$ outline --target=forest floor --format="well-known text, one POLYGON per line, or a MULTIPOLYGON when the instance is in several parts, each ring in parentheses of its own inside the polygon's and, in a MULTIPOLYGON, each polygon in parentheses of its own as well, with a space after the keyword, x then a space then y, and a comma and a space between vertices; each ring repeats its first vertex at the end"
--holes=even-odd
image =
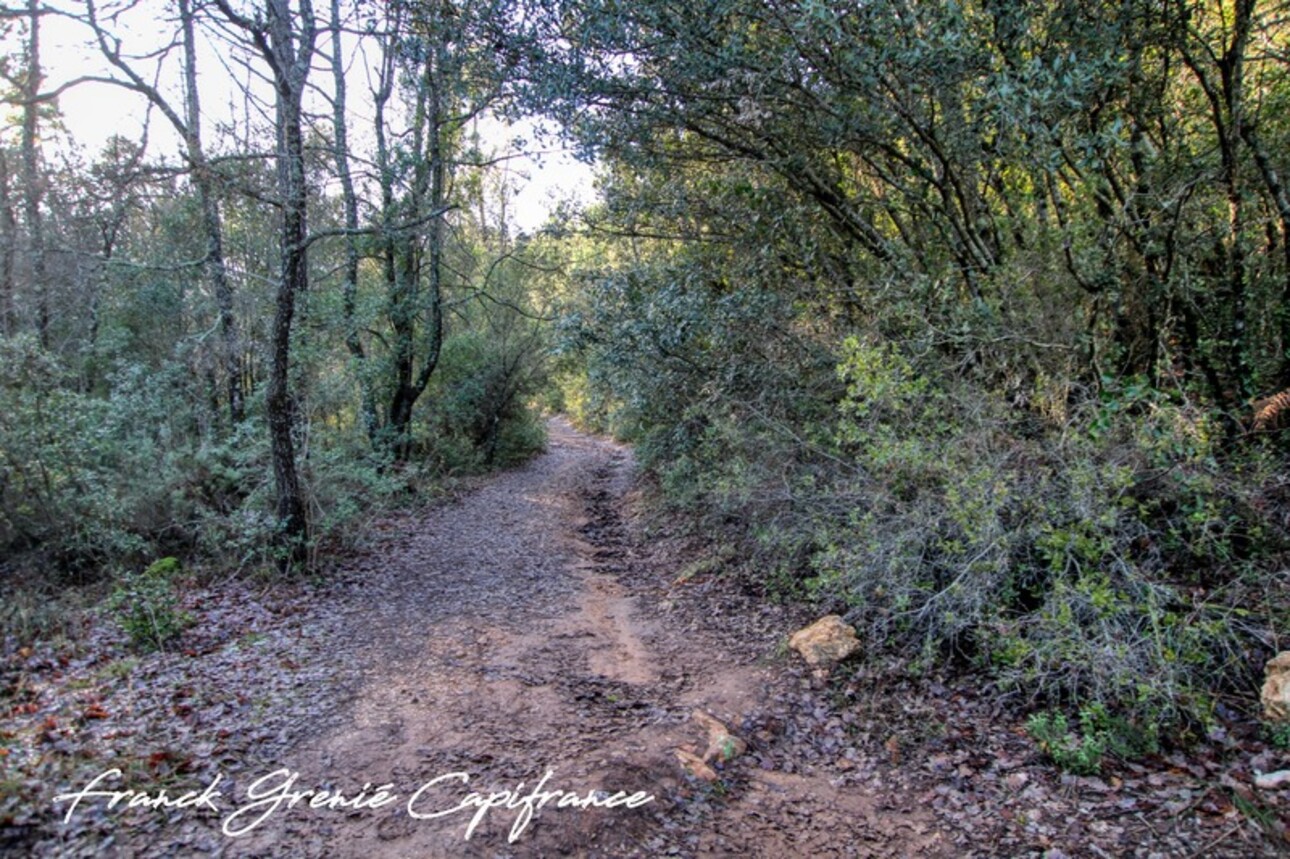
POLYGON ((52 856, 534 857, 543 856, 1259 856, 1284 851, 1288 791, 1259 792, 1250 786, 1252 770, 1285 769, 1286 756, 1246 736, 1115 768, 1099 777, 1062 775, 1044 762, 1013 711, 966 679, 895 680, 871 669, 840 667, 828 681, 812 675, 782 642, 811 618, 802 607, 771 605, 726 576, 681 574, 696 547, 644 517, 629 449, 554 420, 547 453, 445 504, 381 521, 375 548, 333 559, 322 581, 254 590, 244 580, 188 589, 184 605, 198 622, 166 654, 132 655, 110 623, 90 620, 78 645, 7 648, 0 678, 0 854, 52 856), (680 768, 676 750, 704 751, 706 732, 696 712, 716 718, 749 746, 706 782, 680 768), (653 799, 635 808, 558 808, 556 798, 525 823, 524 796, 538 788, 581 796, 643 793, 653 799), (95 789, 141 791, 111 806, 106 796, 56 800, 114 769, 95 789), (170 800, 194 790, 189 808, 125 807, 163 791, 170 800), (339 792, 352 807, 310 808, 309 800, 322 790, 339 792), (498 807, 470 806, 472 791, 498 807))

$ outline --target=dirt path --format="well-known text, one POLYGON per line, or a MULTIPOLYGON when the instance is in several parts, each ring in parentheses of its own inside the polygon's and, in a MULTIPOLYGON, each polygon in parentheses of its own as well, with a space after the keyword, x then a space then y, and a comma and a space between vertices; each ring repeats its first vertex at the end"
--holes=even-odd
POLYGON ((810 609, 775 605, 743 590, 738 577, 704 574, 693 542, 650 529, 638 512, 630 450, 552 421, 549 451, 521 469, 494 476, 454 502, 373 522, 378 548, 334 560, 320 583, 238 580, 186 587, 182 606, 196 621, 165 653, 133 653, 117 626, 99 615, 75 645, 15 649, 0 661, 7 711, 0 719, 0 855, 72 857, 639 857, 1120 856, 1285 856, 1285 796, 1251 789, 1252 772, 1290 767, 1283 752, 1251 739, 1117 763, 1100 777, 1063 774, 1046 763, 997 689, 981 686, 979 675, 910 676, 873 660, 855 662, 821 684, 781 645, 810 609), (749 746, 708 783, 685 773, 677 749, 702 753, 710 743, 695 714, 719 720, 749 746), (219 789, 211 807, 126 807, 98 794, 70 812, 65 796, 114 771, 103 787, 153 796, 219 789), (594 799, 653 797, 637 808, 557 808, 561 795, 523 825, 535 789, 594 799), (349 808, 309 808, 314 791, 340 791, 349 808), (263 822, 241 838, 228 835, 263 813, 263 822), (292 809, 277 799, 299 795, 292 809))
POLYGON ((630 450, 552 421, 549 451, 525 467, 492 477, 455 502, 374 522, 378 548, 333 560, 322 581, 258 583, 249 578, 186 587, 182 604, 195 622, 165 653, 137 653, 109 617, 91 615, 79 641, 6 650, 0 663, 0 855, 72 857, 622 857, 1133 856, 1285 856, 1286 792, 1254 792, 1252 772, 1290 768, 1285 752, 1260 743, 1245 726, 1243 739, 1118 763, 1098 778, 1060 773, 1046 762, 999 691, 972 675, 910 676, 874 660, 856 661, 821 684, 781 644, 810 615, 743 591, 738 577, 704 574, 695 543, 651 529, 638 513, 630 450), (675 752, 709 745, 696 713, 717 718, 749 746, 710 783, 685 774, 675 752), (65 796, 111 770, 108 789, 141 791, 145 797, 219 788, 211 808, 128 807, 98 795, 69 813, 65 796), (578 797, 651 796, 640 808, 544 808, 523 827, 524 799, 538 786, 578 797), (311 809, 309 791, 340 791, 354 808, 311 809), (472 794, 511 804, 477 814, 472 806, 452 811, 472 794), (241 838, 227 835, 262 811, 265 821, 241 838), (276 789, 302 798, 293 809, 275 803, 276 789), (383 784, 398 799, 374 806, 383 784))
POLYGON ((456 505, 434 510, 397 551, 356 569, 361 585, 342 623, 365 671, 351 699, 281 763, 300 774, 299 787, 331 786, 354 793, 364 782, 392 784, 400 800, 376 811, 280 814, 236 845, 235 854, 377 857, 627 855, 829 856, 924 855, 940 841, 930 813, 894 807, 888 797, 841 783, 834 773, 787 772, 773 764, 779 728, 761 712, 782 673, 766 663, 776 635, 745 614, 737 625, 721 623, 722 606, 685 605, 681 610, 668 592, 665 565, 623 518, 633 472, 629 449, 581 434, 557 419, 551 423, 549 451, 526 467, 500 476, 456 505), (466 793, 530 789, 550 770, 546 790, 644 792, 655 800, 635 809, 546 808, 509 841, 519 809, 493 808, 483 814, 469 841, 464 836, 474 808, 433 820, 409 817, 407 798, 426 782, 445 777, 412 806, 419 814, 453 808, 466 793), (690 778, 678 765, 674 750, 687 745, 703 753, 704 730, 692 717, 700 709, 748 736, 756 753, 730 765, 715 786, 690 778), (446 777, 465 772, 468 785, 446 777))

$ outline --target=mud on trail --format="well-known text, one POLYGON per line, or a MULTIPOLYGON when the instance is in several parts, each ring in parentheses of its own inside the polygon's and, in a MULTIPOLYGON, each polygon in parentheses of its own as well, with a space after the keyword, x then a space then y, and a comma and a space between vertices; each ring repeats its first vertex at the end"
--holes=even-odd
POLYGON ((730 594, 677 592, 675 562, 650 545, 632 522, 632 453, 614 442, 581 434, 558 418, 551 422, 549 450, 524 468, 502 474, 458 503, 431 511, 392 550, 355 565, 338 633, 361 672, 320 730, 289 747, 278 764, 300 772, 299 786, 329 786, 355 793, 363 782, 392 783, 401 801, 349 814, 299 811, 279 813, 247 838, 225 844, 233 855, 374 857, 523 856, 855 856, 928 855, 943 845, 931 813, 844 779, 836 769, 794 766, 781 719, 773 710, 783 671, 772 656, 783 634, 776 616, 730 594), (589 809, 546 807, 512 840, 517 809, 491 808, 466 839, 474 808, 432 820, 409 817, 406 800, 419 786, 450 773, 468 773, 469 782, 440 782, 416 803, 421 813, 452 809, 467 793, 530 789, 550 770, 545 790, 646 792, 656 799, 638 808, 589 809), (692 716, 698 710, 714 716, 752 744, 748 754, 724 766, 715 785, 696 780, 678 765, 676 748, 703 750, 704 729, 692 716))

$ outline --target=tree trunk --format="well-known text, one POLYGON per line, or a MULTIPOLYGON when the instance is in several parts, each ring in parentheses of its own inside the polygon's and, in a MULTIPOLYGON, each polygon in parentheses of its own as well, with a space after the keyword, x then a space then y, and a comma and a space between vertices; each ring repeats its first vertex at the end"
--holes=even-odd
MULTIPOLYGON (((270 0, 268 37, 274 60, 278 144, 277 167, 279 188, 282 201, 281 273, 277 291, 272 339, 272 362, 266 405, 269 419, 277 501, 277 513, 283 540, 283 567, 294 567, 306 561, 309 530, 295 453, 296 412, 290 390, 291 334, 297 298, 308 289, 307 236, 307 190, 302 123, 302 97, 312 51, 312 34, 301 33, 297 44, 287 0, 270 0)), ((301 0, 302 27, 311 30, 313 14, 309 0, 301 0)))
POLYGON ((307 513, 296 458, 297 411, 290 385, 292 329, 297 299, 307 290, 309 281, 307 253, 307 190, 302 123, 302 101, 315 45, 316 21, 311 0, 298 0, 298 23, 292 17, 290 0, 265 0, 265 24, 244 17, 231 8, 228 0, 214 0, 225 17, 248 34, 271 71, 275 97, 277 186, 281 204, 280 271, 270 345, 271 363, 266 398, 279 534, 279 569, 285 573, 307 563, 309 535, 307 513))
MULTIPOLYGON (((1231 414, 1252 396, 1253 375, 1247 347, 1247 244, 1245 240, 1244 190, 1239 160, 1239 148, 1244 135, 1244 60, 1253 21, 1254 0, 1237 0, 1232 10, 1231 36, 1218 57, 1208 45, 1199 55, 1185 48, 1180 58, 1192 72, 1208 103, 1220 159, 1222 181, 1228 209, 1228 233, 1215 250, 1215 270, 1218 277, 1217 302, 1225 316, 1219 347, 1226 377, 1221 388, 1214 392, 1216 400, 1231 414), (1216 82, 1203 59, 1207 55, 1219 77, 1216 82)), ((1226 423, 1227 434, 1233 437, 1240 432, 1240 423, 1230 416, 1226 423)))
POLYGON ((39 147, 39 105, 38 98, 43 80, 40 58, 40 8, 38 0, 28 0, 29 28, 25 73, 23 79, 23 109, 21 139, 24 191, 24 213, 28 235, 31 285, 36 297, 37 311, 37 330, 42 347, 49 349, 51 344, 50 331, 51 316, 49 300, 43 215, 41 210, 44 184, 40 168, 39 147))
POLYGON ((1238 159, 1238 151, 1245 123, 1244 110, 1244 68, 1245 52, 1253 21, 1254 0, 1236 0, 1234 11, 1233 33, 1230 45, 1220 60, 1219 67, 1227 119, 1226 129, 1222 129, 1220 142, 1229 212, 1228 263, 1226 297, 1232 313, 1228 349, 1228 363, 1234 389, 1234 405, 1241 405, 1249 400, 1253 393, 1253 374, 1247 346, 1247 243, 1245 239, 1244 195, 1238 159))
POLYGON ((11 336, 17 331, 17 322, 14 293, 14 271, 17 241, 17 227, 12 194, 12 176, 7 153, 0 149, 0 334, 11 336))
POLYGON ((342 51, 341 20, 339 0, 331 0, 332 67, 334 87, 334 158, 341 185, 345 230, 345 258, 342 277, 342 309, 344 317, 346 347, 357 368, 361 400, 360 407, 361 419, 370 442, 376 445, 378 425, 372 391, 365 373, 366 356, 358 331, 356 311, 359 269, 359 255, 357 245, 357 232, 359 224, 357 199, 350 167, 346 110, 347 98, 342 51))
MULTIPOLYGON (((446 193, 445 135, 447 122, 439 78, 443 47, 433 47, 418 75, 411 141, 415 171, 403 206, 397 205, 393 191, 394 176, 388 157, 383 131, 384 101, 378 97, 378 166, 380 170, 386 235, 384 257, 393 345, 390 400, 388 405, 385 442, 396 463, 411 457, 411 427, 414 408, 436 368, 441 347, 443 318, 441 303, 445 233, 440 213, 446 193), (427 247, 423 253, 419 229, 394 232, 396 219, 415 224, 433 213, 426 235, 427 247), (425 302, 425 343, 418 373, 418 320, 425 302), (428 259, 427 291, 422 293, 423 258, 428 259)), ((393 65, 386 65, 387 74, 393 74, 393 65)), ((388 90, 383 88, 380 94, 388 97, 388 90)))
POLYGON ((213 174, 205 157, 201 134, 201 112, 197 79, 196 52, 192 0, 179 0, 184 52, 185 100, 186 105, 184 137, 188 157, 193 169, 193 180, 199 196, 206 247, 204 265, 216 302, 221 337, 220 358, 225 384, 230 420, 234 426, 245 418, 244 391, 241 384, 240 361, 240 339, 234 306, 233 290, 229 281, 223 250, 222 229, 213 174))
MULTIPOLYGON (((426 129, 425 148, 413 194, 414 206, 413 217, 418 219, 424 214, 433 214, 427 231, 426 252, 428 266, 425 297, 420 292, 421 250, 419 246, 408 247, 409 258, 416 261, 415 269, 408 272, 406 279, 415 285, 409 296, 418 302, 425 300, 428 318, 425 322, 425 340, 420 372, 415 374, 415 327, 409 323, 399 340, 408 344, 407 354, 400 355, 398 389, 391 413, 391 427, 395 441, 396 460, 405 461, 411 456, 411 425, 414 406, 425 390, 437 366, 442 346, 443 322, 442 302, 445 232, 442 212, 445 206, 447 172, 445 139, 448 121, 442 91, 442 47, 437 45, 431 49, 424 73, 421 111, 426 129)), ((410 307, 405 322, 412 323, 419 308, 410 307)))

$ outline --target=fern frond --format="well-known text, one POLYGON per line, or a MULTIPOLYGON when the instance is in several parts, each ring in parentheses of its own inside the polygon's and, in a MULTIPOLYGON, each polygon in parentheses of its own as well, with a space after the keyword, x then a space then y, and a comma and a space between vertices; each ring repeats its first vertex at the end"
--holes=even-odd
POLYGON ((1253 426, 1253 432, 1262 432, 1280 428, 1287 415, 1290 414, 1290 389, 1285 389, 1269 398, 1254 402, 1255 414, 1253 426))

